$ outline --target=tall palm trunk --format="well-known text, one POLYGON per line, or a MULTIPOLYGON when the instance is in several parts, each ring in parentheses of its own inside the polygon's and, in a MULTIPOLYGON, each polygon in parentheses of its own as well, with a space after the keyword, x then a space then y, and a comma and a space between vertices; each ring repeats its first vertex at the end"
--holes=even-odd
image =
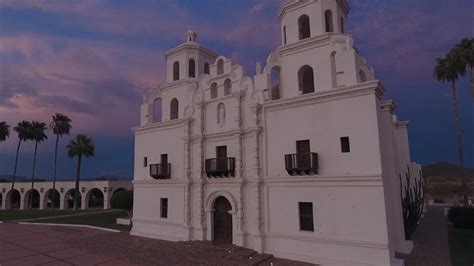
POLYGON ((456 81, 454 79, 451 84, 452 94, 452 104, 453 112, 455 116, 456 137, 457 145, 457 150, 460 167, 460 177, 462 182, 462 186, 464 197, 464 202, 467 203, 468 201, 468 190, 466 181, 464 177, 464 162, 462 144, 461 132, 460 123, 460 117, 457 104, 457 102, 456 81))
POLYGON ((35 147, 33 163, 31 183, 31 190, 29 195, 28 204, 28 209, 32 209, 33 197, 33 193, 35 177, 36 158, 37 154, 38 142, 35 142, 35 147))
POLYGON ((79 180, 80 176, 81 160, 81 155, 79 155, 78 158, 76 169, 75 187, 74 200, 74 210, 77 210, 77 208, 79 204, 79 180))
POLYGON ((12 181, 12 184, 10 194, 10 200, 9 198, 10 204, 10 209, 12 208, 13 194, 14 187, 15 183, 17 168, 19 153, 20 148, 21 144, 21 138, 18 143, 16 154, 16 157, 14 169, 12 181))
POLYGON ((54 206, 56 198, 56 183, 57 165, 57 159, 58 147, 59 135, 56 135, 55 150, 54 164, 53 179, 53 188, 52 203, 51 208, 54 209, 54 206))

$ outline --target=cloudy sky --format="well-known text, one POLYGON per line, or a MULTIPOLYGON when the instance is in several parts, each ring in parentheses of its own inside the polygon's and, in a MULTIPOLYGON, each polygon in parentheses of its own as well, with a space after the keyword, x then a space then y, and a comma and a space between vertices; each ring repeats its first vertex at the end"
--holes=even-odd
MULTIPOLYGON (((280 44, 277 10, 283 0, 50 0, 0 0, 0 120, 13 125, 22 120, 37 120, 49 122, 53 113, 62 112, 73 119, 73 134, 82 133, 88 134, 96 140, 96 155, 94 159, 84 161, 83 176, 92 178, 103 175, 133 177, 133 138, 130 128, 139 124, 139 106, 143 95, 164 80, 164 51, 184 42, 184 34, 190 27, 199 33, 199 43, 219 53, 232 58, 247 68, 248 73, 253 74, 256 61, 264 62, 268 54, 280 44)), ((413 160, 425 164, 441 161, 456 162, 455 138, 448 85, 439 83, 431 77, 435 58, 443 56, 450 48, 464 37, 473 36, 472 0, 350 0, 352 9, 349 20, 349 31, 354 37, 356 46, 376 70, 376 74, 388 90, 384 98, 394 98, 399 108, 399 118, 411 120, 410 137, 413 160)), ((464 146, 467 164, 473 167, 473 108, 466 77, 458 82, 464 146)), ((53 137, 50 131, 50 140, 40 146, 37 176, 48 178, 52 175, 53 137)), ((0 175, 12 173, 17 139, 13 133, 8 142, 0 144, 0 175)), ((31 176, 33 143, 22 146, 18 175, 31 176)), ((69 179, 74 175, 74 161, 68 158, 63 148, 60 155, 59 177, 69 179)), ((70 137, 65 137, 60 144, 64 146, 70 137)))

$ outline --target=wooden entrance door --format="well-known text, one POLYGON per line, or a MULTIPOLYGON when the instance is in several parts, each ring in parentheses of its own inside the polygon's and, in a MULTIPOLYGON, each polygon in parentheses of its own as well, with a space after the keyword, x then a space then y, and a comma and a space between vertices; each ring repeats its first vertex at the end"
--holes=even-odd
POLYGON ((218 197, 214 204, 213 230, 214 236, 213 241, 218 243, 225 244, 232 244, 232 216, 229 212, 232 208, 230 203, 227 199, 223 197, 218 197))

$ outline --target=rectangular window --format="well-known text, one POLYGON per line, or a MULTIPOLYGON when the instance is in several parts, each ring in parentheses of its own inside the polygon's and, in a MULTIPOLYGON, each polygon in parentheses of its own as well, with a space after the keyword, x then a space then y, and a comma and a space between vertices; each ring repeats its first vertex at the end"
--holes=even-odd
POLYGON ((341 148, 341 152, 344 153, 349 153, 350 151, 350 144, 349 137, 342 137, 340 138, 341 148))
POLYGON ((161 208, 160 211, 160 217, 163 218, 167 218, 168 216, 168 198, 161 198, 160 201, 161 208))
POLYGON ((148 166, 148 162, 147 157, 144 157, 143 163, 144 167, 147 167, 148 166))
POLYGON ((309 231, 314 232, 313 211, 313 203, 311 202, 299 202, 299 216, 300 230, 303 231, 309 231))

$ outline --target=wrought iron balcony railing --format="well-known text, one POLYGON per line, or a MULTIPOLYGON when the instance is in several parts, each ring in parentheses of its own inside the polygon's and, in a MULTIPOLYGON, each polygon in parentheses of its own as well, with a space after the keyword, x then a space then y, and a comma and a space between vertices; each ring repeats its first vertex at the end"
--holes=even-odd
POLYGON ((287 172, 291 175, 313 175, 318 174, 318 153, 299 153, 297 154, 289 154, 285 155, 285 165, 287 172))
POLYGON ((235 175, 235 158, 231 157, 226 157, 224 158, 218 158, 206 159, 205 163, 205 167, 206 171, 208 177, 234 177, 235 175))
POLYGON ((150 164, 150 176, 154 178, 155 179, 170 179, 171 177, 171 164, 169 163, 165 164, 150 164))

